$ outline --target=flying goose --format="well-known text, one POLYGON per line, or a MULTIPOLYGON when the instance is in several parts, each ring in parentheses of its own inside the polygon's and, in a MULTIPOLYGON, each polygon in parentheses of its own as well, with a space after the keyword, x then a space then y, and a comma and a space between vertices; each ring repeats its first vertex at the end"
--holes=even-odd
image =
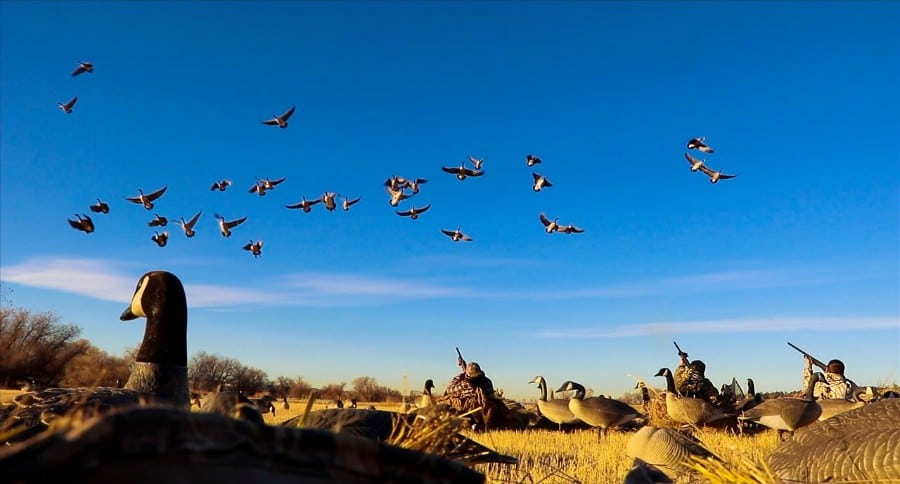
POLYGON ((108 204, 97 198, 97 204, 93 204, 89 206, 89 207, 92 212, 99 213, 108 214, 110 209, 108 204))
POLYGON ((290 205, 284 206, 289 209, 301 209, 308 214, 311 210, 311 207, 316 204, 321 202, 321 199, 307 200, 303 196, 300 202, 290 205))
POLYGON ((58 107, 67 114, 71 114, 73 111, 73 107, 76 103, 78 99, 76 95, 72 99, 65 103, 58 103, 58 107))
POLYGON ((541 396, 537 402, 537 406, 540 414, 550 421, 557 424, 560 431, 563 424, 573 424, 581 421, 571 411, 569 405, 569 399, 558 399, 548 400, 547 393, 547 385, 546 381, 542 376, 538 375, 533 378, 529 383, 537 384, 541 396))
POLYGON ((530 154, 526 156, 526 165, 530 167, 534 166, 536 164, 541 164, 542 160, 538 157, 530 154))
POLYGON ((414 207, 406 211, 396 211, 397 214, 401 216, 407 216, 411 219, 414 220, 418 218, 419 214, 423 213, 428 210, 432 206, 429 204, 419 208, 414 207))
POLYGON ((668 368, 661 368, 655 376, 662 376, 666 378, 667 385, 666 398, 666 411, 668 416, 677 422, 692 425, 707 425, 715 422, 719 420, 728 419, 730 416, 709 402, 703 399, 688 397, 679 397, 676 389, 673 376, 671 372, 668 368))
POLYGON ((160 234, 155 232, 151 239, 160 247, 164 247, 167 245, 168 235, 169 235, 167 231, 165 231, 160 234))
POLYGON ((476 177, 481 176, 485 173, 480 170, 474 170, 467 168, 463 165, 458 166, 460 167, 442 167, 442 171, 456 175, 457 179, 464 180, 468 177, 476 177))
POLYGON ((568 224, 570 225, 558 225, 557 232, 566 234, 579 233, 583 233, 585 230, 574 225, 568 224))
POLYGON ((690 167, 691 172, 695 172, 699 170, 704 166, 705 160, 700 160, 695 158, 688 153, 685 153, 684 155, 687 161, 691 164, 691 169, 690 167))
POLYGON ((395 207, 398 206, 400 201, 410 198, 410 195, 406 194, 402 189, 394 189, 389 186, 386 189, 390 196, 390 205, 395 207))
POLYGON ((822 408, 816 401, 814 397, 815 384, 820 381, 825 381, 825 377, 821 372, 817 372, 809 380, 804 398, 798 398, 788 397, 765 400, 758 405, 742 413, 738 418, 743 421, 751 421, 777 430, 779 438, 783 438, 785 433, 791 434, 796 430, 806 426, 816 421, 822 413, 822 408))
POLYGON ((699 137, 697 138, 692 138, 687 144, 687 149, 696 149, 705 153, 713 153, 714 151, 711 147, 705 144, 706 137, 699 137))
POLYGON ((84 61, 79 61, 79 66, 70 74, 73 76, 77 76, 85 72, 92 73, 94 69, 93 63, 84 61))
POLYGON ((179 221, 174 222, 181 226, 186 236, 190 238, 194 236, 195 232, 193 228, 197 222, 202 213, 202 209, 190 219, 192 220, 186 222, 182 216, 179 221))
POLYGON ((247 217, 246 216, 241 218, 230 221, 226 221, 224 217, 219 214, 215 214, 215 216, 218 220, 218 222, 221 234, 226 238, 230 237, 231 233, 231 229, 241 224, 246 221, 247 217))
POLYGON ((598 437, 606 434, 609 428, 626 424, 641 415, 631 406, 621 401, 602 396, 589 398, 585 398, 585 389, 581 384, 571 381, 566 381, 556 392, 575 391, 574 395, 568 402, 569 408, 574 416, 594 427, 598 427, 598 437))
POLYGON ((458 228, 454 231, 449 230, 441 228, 441 232, 450 237, 453 242, 464 241, 470 241, 474 240, 467 235, 461 232, 460 228, 458 228))
POLYGON ((413 194, 418 194, 420 190, 419 185, 426 183, 428 179, 420 178, 415 178, 411 180, 409 179, 403 179, 403 188, 409 188, 413 194))
POLYGON ((182 283, 174 274, 163 271, 152 271, 141 276, 128 307, 123 311, 119 319, 126 322, 141 317, 147 318, 144 336, 131 368, 131 375, 123 388, 94 387, 90 388, 51 388, 18 396, 14 399, 24 405, 13 404, 0 408, 0 436, 11 430, 22 430, 11 438, 23 440, 45 429, 47 420, 78 407, 86 413, 103 412, 115 407, 131 405, 148 400, 177 406, 185 410, 190 409, 187 370, 187 305, 182 283))
POLYGON ((161 197, 167 190, 167 186, 163 186, 162 188, 149 194, 144 194, 141 188, 138 189, 139 195, 135 197, 126 197, 127 200, 137 204, 142 204, 146 210, 151 210, 154 206, 153 201, 154 201, 161 197))
POLYGON ((558 217, 552 220, 548 219, 542 212, 539 216, 540 220, 545 227, 545 231, 549 234, 551 234, 559 229, 558 221, 558 217))
POLYGON ((626 445, 626 455, 652 465, 668 475, 672 476, 692 471, 693 459, 698 458, 720 460, 695 437, 673 428, 662 427, 644 426, 630 437, 626 445))
POLYGON ((900 399, 882 399, 856 409, 848 411, 827 420, 812 424, 781 444, 769 456, 768 463, 777 477, 785 482, 900 482, 900 407, 900 399))
POLYGON ((351 206, 357 203, 362 199, 358 197, 358 198, 354 199, 349 199, 346 197, 342 197, 342 209, 345 211, 349 211, 351 206))
POLYGON ((276 186, 284 181, 287 177, 283 177, 275 180, 270 180, 269 178, 265 178, 257 181, 251 188, 249 191, 251 193, 257 193, 261 196, 265 196, 266 191, 273 190, 276 186))
POLYGON ((80 215, 76 213, 75 216, 77 220, 67 219, 71 227, 77 230, 82 231, 88 234, 94 232, 95 226, 92 220, 88 215, 84 214, 80 215))
POLYGON ((295 110, 295 106, 293 106, 280 116, 274 115, 272 119, 261 122, 267 125, 278 126, 281 128, 286 128, 288 125, 288 119, 291 117, 295 110))
POLYGON ((232 183, 230 180, 224 179, 223 180, 217 181, 212 184, 210 191, 216 191, 216 190, 224 192, 232 183))
POLYGON ((162 227, 166 226, 168 224, 168 220, 166 217, 158 215, 159 214, 153 214, 155 215, 154 219, 149 222, 148 221, 148 226, 153 227, 161 226, 162 227))
POLYGON ((546 177, 535 172, 533 172, 533 176, 534 182, 532 187, 533 191, 538 192, 544 187, 552 187, 552 184, 546 177))
POLYGON ((721 180, 733 178, 738 175, 731 175, 725 174, 720 170, 715 171, 709 168, 704 165, 700 166, 700 170, 710 178, 710 183, 714 184, 721 180))
POLYGON ((469 161, 473 166, 475 170, 481 170, 484 160, 481 158, 476 158, 471 156, 467 156, 469 161))
POLYGON ((263 244, 263 240, 259 240, 255 242, 251 239, 249 243, 243 246, 243 249, 251 252, 254 257, 260 257, 263 244))
POLYGON ((336 205, 335 198, 337 194, 333 192, 324 192, 321 198, 321 200, 328 211, 333 211, 336 209, 336 205))

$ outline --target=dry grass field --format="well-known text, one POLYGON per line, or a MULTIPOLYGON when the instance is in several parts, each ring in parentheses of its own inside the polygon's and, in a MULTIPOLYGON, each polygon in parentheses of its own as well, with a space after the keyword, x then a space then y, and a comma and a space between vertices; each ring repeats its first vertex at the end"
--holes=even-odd
MULTIPOLYGON (((521 462, 517 465, 478 465, 478 469, 488 477, 489 482, 512 483, 600 483, 621 482, 631 467, 631 461, 624 452, 630 432, 611 432, 601 440, 595 431, 579 431, 568 433, 540 430, 523 431, 496 431, 479 434, 471 433, 470 437, 502 453, 518 457, 521 462)), ((765 432, 752 436, 737 436, 721 430, 701 429, 695 433, 710 450, 721 457, 746 480, 737 478, 719 479, 714 476, 705 478, 699 474, 677 476, 677 482, 769 482, 764 470, 755 478, 750 477, 751 471, 763 467, 767 456, 779 444, 775 432, 765 432)), ((286 410, 281 402, 276 402, 276 414, 264 416, 266 423, 276 425, 301 414, 307 402, 302 400, 289 400, 290 408, 286 410)), ((21 391, 15 390, 0 390, 0 402, 7 403, 21 391)), ((399 411, 399 404, 374 403, 379 410, 399 411)), ((314 403, 313 410, 321 409, 334 403, 322 401, 314 403)), ((373 404, 360 402, 358 407, 367 408, 373 404)), ((722 476, 721 470, 715 475, 722 476)))

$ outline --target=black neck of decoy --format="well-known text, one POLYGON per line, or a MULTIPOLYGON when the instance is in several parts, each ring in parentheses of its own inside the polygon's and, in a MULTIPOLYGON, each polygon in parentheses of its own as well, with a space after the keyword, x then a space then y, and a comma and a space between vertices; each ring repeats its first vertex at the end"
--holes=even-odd
POLYGON ((666 378, 667 386, 667 392, 671 393, 674 395, 678 395, 675 386, 674 379, 671 373, 671 371, 666 368, 662 368, 655 376, 663 376, 666 378))
POLYGON ((548 395, 547 388, 545 380, 542 378, 537 381, 540 392, 541 395, 539 400, 546 401, 548 400, 548 395))
POLYGON ((825 381, 824 375, 819 372, 815 372, 809 379, 809 380, 804 397, 804 400, 811 401, 815 400, 814 396, 815 386, 819 381, 825 381))
POLYGON ((177 277, 167 272, 159 272, 154 276, 164 279, 160 281, 147 282, 148 286, 142 296, 142 303, 147 319, 144 336, 135 361, 177 366, 187 366, 187 347, 186 343, 187 323, 187 305, 183 285, 177 277))
POLYGON ((749 378, 747 379, 748 395, 752 397, 755 396, 755 387, 754 383, 752 379, 749 378))

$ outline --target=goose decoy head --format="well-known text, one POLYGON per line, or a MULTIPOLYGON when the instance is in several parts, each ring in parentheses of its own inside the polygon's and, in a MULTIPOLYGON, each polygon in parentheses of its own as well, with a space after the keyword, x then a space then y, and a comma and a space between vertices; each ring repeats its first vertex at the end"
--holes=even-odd
POLYGON ((135 289, 131 302, 120 316, 120 320, 128 321, 143 317, 147 319, 144 338, 136 356, 136 361, 183 367, 187 367, 187 349, 186 340, 187 318, 187 303, 184 288, 181 282, 174 274, 164 271, 150 271, 141 277, 135 289))

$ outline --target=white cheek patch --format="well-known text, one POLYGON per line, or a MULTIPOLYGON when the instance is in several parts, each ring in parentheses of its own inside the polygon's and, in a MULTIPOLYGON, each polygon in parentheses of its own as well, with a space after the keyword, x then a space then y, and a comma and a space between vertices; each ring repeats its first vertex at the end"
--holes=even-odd
POLYGON ((141 302, 143 293, 146 288, 149 281, 149 276, 145 276, 138 287, 133 296, 131 303, 131 312, 135 315, 141 317, 147 317, 142 307, 142 303, 141 302))

